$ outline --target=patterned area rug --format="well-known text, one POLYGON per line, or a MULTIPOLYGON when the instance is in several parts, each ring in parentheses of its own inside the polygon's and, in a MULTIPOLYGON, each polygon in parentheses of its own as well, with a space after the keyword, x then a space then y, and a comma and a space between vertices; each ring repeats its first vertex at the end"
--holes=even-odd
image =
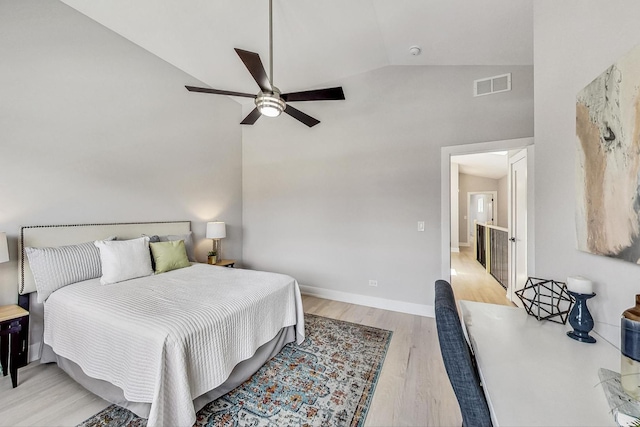
MULTIPOLYGON (((289 344, 247 381, 229 393, 208 404, 198 412, 195 426, 268 426, 346 426, 363 427, 366 416, 392 335, 390 331, 327 318, 305 313, 306 340, 301 345, 289 344)), ((77 427, 146 427, 146 421, 120 406, 113 405, 83 422, 77 427)))

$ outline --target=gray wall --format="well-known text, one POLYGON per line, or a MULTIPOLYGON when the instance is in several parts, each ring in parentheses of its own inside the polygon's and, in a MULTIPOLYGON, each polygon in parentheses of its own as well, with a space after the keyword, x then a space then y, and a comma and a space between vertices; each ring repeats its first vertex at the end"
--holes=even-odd
POLYGON ((296 107, 321 120, 322 124, 310 129, 286 116, 270 120, 264 117, 254 126, 243 129, 243 216, 244 224, 243 261, 252 268, 279 271, 293 275, 304 285, 368 296, 428 305, 433 305, 433 282, 440 277, 440 148, 444 146, 533 136, 532 67, 396 67, 383 68, 335 82, 344 86, 347 101, 333 102, 298 103, 296 107), (513 71, 514 90, 496 95, 472 98, 473 79, 513 71), (417 221, 426 221, 426 232, 417 232, 417 221), (368 279, 378 279, 378 287, 368 287, 368 279))
POLYGON ((498 193, 499 197, 498 204, 498 220, 497 225, 501 227, 508 228, 508 175, 498 180, 498 193))
MULTIPOLYGON (((494 191, 498 192, 498 200, 496 206, 496 211, 498 215, 498 223, 494 224, 499 226, 502 221, 500 209, 500 204, 504 198, 506 204, 506 191, 501 194, 500 191, 499 180, 460 173, 459 178, 459 237, 461 243, 469 243, 468 214, 468 192, 475 192, 494 191)), ((506 217, 504 222, 506 223, 506 217)))
POLYGON ((621 312, 634 305, 634 295, 640 292, 640 266, 612 259, 580 252, 576 249, 575 206, 576 107, 576 94, 596 77, 640 42, 640 2, 633 0, 568 0, 562 1, 540 0, 534 2, 535 82, 535 120, 536 252, 536 277, 564 280, 570 275, 583 275, 593 280, 597 296, 588 302, 596 323, 595 329, 605 335, 611 342, 620 343, 619 325, 621 312))
POLYGON ((0 304, 15 303, 17 299, 17 239, 21 225, 173 220, 190 220, 199 243, 199 257, 204 260, 210 241, 203 241, 205 221, 217 218, 229 224, 228 237, 223 244, 228 257, 241 257, 242 226, 240 105, 226 98, 193 94, 184 89, 184 84, 199 84, 193 78, 68 7, 56 1, 0 1, 0 168, 0 230, 8 232, 11 262, 0 265, 0 304))

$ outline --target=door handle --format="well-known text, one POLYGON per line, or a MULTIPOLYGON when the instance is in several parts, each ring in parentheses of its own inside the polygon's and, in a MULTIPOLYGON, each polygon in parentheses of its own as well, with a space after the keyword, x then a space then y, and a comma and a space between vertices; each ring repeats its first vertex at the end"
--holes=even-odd
POLYGON ((512 242, 516 242, 516 238, 514 237, 510 237, 512 238, 507 239, 512 242))

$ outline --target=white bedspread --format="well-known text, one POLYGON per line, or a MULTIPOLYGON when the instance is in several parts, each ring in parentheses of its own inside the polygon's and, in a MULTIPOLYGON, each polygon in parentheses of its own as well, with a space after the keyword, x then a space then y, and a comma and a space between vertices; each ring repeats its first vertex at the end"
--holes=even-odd
POLYGON ((224 382, 236 364, 252 356, 259 347, 273 338, 283 327, 295 325, 297 343, 304 341, 304 322, 301 298, 297 282, 291 277, 279 274, 195 264, 190 267, 109 285, 102 285, 95 279, 67 286, 54 292, 45 303, 44 341, 58 354, 75 362, 91 377, 108 381, 122 389, 129 401, 151 403, 148 425, 191 426, 196 421, 192 400, 224 382))

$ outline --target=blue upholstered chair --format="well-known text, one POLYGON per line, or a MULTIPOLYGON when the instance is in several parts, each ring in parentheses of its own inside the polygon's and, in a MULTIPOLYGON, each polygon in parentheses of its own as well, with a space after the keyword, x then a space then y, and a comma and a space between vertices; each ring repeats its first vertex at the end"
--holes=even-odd
POLYGON ((488 427, 492 426, 489 410, 482 388, 472 355, 464 334, 458 313, 452 288, 450 284, 442 279, 435 282, 435 309, 436 323, 442 356, 448 376, 460 406, 464 427, 488 427))

